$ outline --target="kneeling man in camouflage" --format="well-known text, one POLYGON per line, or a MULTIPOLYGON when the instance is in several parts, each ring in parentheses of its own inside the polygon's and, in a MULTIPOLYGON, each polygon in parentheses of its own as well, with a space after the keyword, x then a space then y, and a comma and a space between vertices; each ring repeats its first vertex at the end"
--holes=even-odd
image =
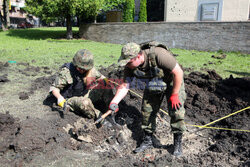
POLYGON ((105 84, 107 84, 107 80, 99 71, 95 69, 93 55, 89 50, 83 49, 77 52, 73 58, 73 61, 70 63, 65 63, 60 69, 53 84, 52 84, 50 88, 50 92, 56 97, 58 106, 59 106, 65 109, 67 108, 75 112, 77 112, 88 118, 92 119, 96 119, 101 116, 101 112, 94 107, 93 103, 101 100, 105 103, 103 106, 105 111, 108 109, 108 105, 112 99, 113 95, 112 89, 105 89, 105 84))

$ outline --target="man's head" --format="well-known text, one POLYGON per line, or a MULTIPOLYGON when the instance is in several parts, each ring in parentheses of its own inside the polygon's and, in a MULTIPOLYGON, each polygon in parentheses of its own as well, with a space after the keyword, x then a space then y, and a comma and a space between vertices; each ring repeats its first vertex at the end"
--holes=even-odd
POLYGON ((85 49, 83 49, 78 51, 77 51, 74 57, 73 58, 73 64, 80 69, 84 70, 88 70, 92 69, 94 65, 93 54, 89 51, 85 49))
POLYGON ((138 44, 131 42, 132 43, 127 43, 127 44, 123 46, 120 58, 119 57, 118 64, 120 66, 125 66, 131 59, 136 57, 140 51, 140 46, 138 44))

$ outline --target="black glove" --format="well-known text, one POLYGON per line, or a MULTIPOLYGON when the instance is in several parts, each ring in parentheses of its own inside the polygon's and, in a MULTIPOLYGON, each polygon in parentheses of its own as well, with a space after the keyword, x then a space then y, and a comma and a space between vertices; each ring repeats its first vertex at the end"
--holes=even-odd
POLYGON ((119 108, 118 104, 114 103, 110 103, 109 108, 111 111, 112 109, 112 113, 110 114, 114 115, 117 111, 118 113, 119 108))

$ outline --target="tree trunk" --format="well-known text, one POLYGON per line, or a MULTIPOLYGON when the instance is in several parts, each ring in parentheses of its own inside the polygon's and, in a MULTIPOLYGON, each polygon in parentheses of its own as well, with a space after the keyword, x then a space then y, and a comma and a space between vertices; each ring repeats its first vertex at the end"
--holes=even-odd
POLYGON ((10 15, 9 10, 9 6, 7 4, 6 11, 6 19, 8 29, 10 26, 10 18, 9 13, 10 15))
POLYGON ((73 39, 72 25, 71 20, 71 15, 67 15, 66 20, 67 34, 67 39, 73 39))
POLYGON ((1 15, 2 28, 4 32, 5 31, 8 30, 8 26, 10 25, 9 20, 9 12, 8 7, 9 9, 8 4, 8 0, 3 0, 3 4, 2 8, 3 12, 3 16, 1 15))
POLYGON ((94 23, 97 23, 97 16, 95 14, 94 19, 94 23))
POLYGON ((2 27, 3 31, 4 29, 4 19, 1 13, 1 10, 0 12, 0 20, 2 27))

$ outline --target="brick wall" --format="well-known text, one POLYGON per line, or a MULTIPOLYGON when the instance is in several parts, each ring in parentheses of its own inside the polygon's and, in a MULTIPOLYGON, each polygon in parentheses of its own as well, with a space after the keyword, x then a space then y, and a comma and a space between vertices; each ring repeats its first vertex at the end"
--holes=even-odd
POLYGON ((152 40, 156 40, 162 42, 167 45, 171 48, 177 48, 193 50, 202 50, 209 51, 207 50, 215 51, 219 50, 230 51, 239 51, 245 53, 250 53, 250 22, 166 22, 156 23, 111 23, 84 24, 80 26, 79 32, 81 37, 91 40, 96 41, 103 42, 120 44, 124 44, 131 41, 139 43, 152 40))

